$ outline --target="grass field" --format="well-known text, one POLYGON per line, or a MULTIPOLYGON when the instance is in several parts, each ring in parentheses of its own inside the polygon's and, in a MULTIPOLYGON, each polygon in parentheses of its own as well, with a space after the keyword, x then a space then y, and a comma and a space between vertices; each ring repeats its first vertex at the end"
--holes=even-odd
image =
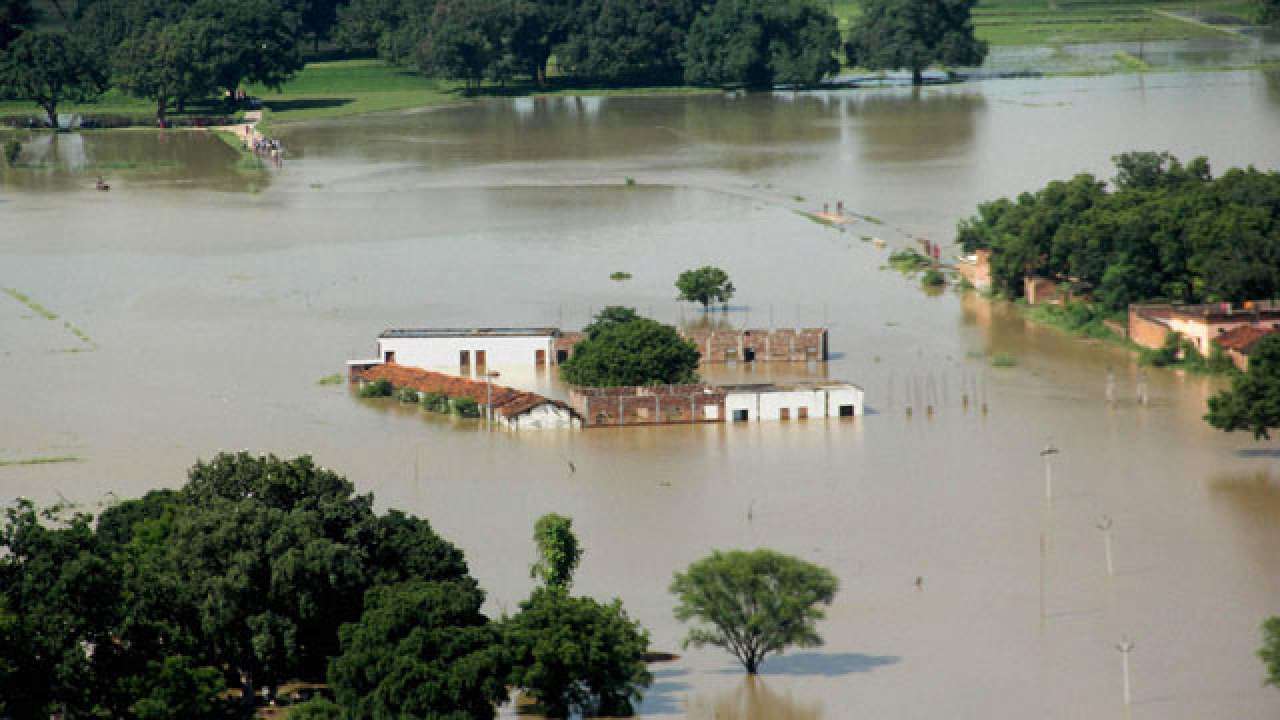
MULTIPOLYGON (((1229 15, 1248 20, 1252 18, 1254 5, 1248 0, 1218 0, 1163 2, 1146 0, 981 0, 973 13, 978 36, 994 45, 1044 45, 1127 41, 1184 39, 1222 35, 1218 30, 1160 15, 1152 10, 1189 11, 1204 15, 1229 15)), ((842 31, 849 28, 858 14, 859 3, 854 0, 840 0, 831 6, 840 19, 842 31)))

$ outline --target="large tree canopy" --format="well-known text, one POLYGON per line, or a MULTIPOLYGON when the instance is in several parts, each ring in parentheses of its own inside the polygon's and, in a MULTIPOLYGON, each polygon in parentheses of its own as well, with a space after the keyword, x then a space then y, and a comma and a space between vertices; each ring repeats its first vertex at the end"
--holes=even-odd
MULTIPOLYGON (((468 602, 453 619, 462 627, 484 626, 476 614, 480 595, 459 550, 433 533, 427 521, 397 512, 375 515, 370 495, 356 495, 350 482, 304 457, 289 460, 243 453, 219 455, 194 467, 180 492, 155 492, 104 510, 95 530, 89 515, 42 515, 27 502, 10 509, 0 533, 0 698, 0 712, 19 718, 46 716, 63 707, 71 717, 110 717, 125 720, 172 717, 206 720, 224 711, 218 698, 230 687, 240 687, 246 701, 290 678, 323 679, 329 659, 357 645, 340 646, 338 628, 365 617, 365 600, 374 588, 416 583, 448 585, 448 594, 468 602)), ((489 673, 491 682, 501 682, 504 665, 489 673)))
POLYGON ((561 364, 561 378, 572 384, 586 386, 621 386, 686 383, 695 381, 700 356, 695 346, 681 337, 674 328, 647 318, 638 317, 627 321, 607 324, 576 345, 570 358, 561 364))
POLYGON ((861 12, 852 29, 845 47, 849 64, 870 69, 909 69, 915 85, 923 82, 923 70, 934 64, 971 66, 981 64, 987 54, 987 44, 975 38, 971 12, 978 0, 863 0, 860 5, 861 12))
POLYGON ((24 33, 12 43, 4 57, 0 59, 0 85, 6 86, 16 97, 34 102, 44 110, 49 127, 57 127, 57 108, 64 102, 79 102, 95 97, 105 89, 106 78, 104 69, 76 37, 63 33, 34 31, 24 33))
POLYGON ((1209 411, 1205 419, 1212 426, 1228 432, 1239 430, 1252 432, 1256 439, 1269 439, 1269 431, 1280 427, 1280 334, 1273 334, 1259 340, 1250 357, 1248 371, 1234 378, 1230 389, 1224 390, 1208 399, 1209 411))
POLYGON ((720 85, 735 84, 755 88, 768 88, 777 83, 796 85, 813 85, 840 69, 835 56, 839 49, 840 39, 837 21, 824 4, 809 0, 717 0, 709 9, 699 14, 689 31, 685 55, 685 78, 689 83, 720 85))
POLYGON ((688 30, 698 11, 707 4, 706 0, 591 0, 582 4, 583 20, 580 29, 572 35, 557 53, 558 62, 577 78, 598 82, 621 84, 658 84, 679 82, 683 75, 683 57, 688 30))
POLYGON ((1093 287, 1096 299, 1112 310, 1121 310, 1131 302, 1160 299, 1176 302, 1237 301, 1270 298, 1280 292, 1280 174, 1236 169, 1213 179, 1207 161, 1200 157, 1185 165, 1167 154, 1129 153, 1115 158, 1119 172, 1110 190, 1090 174, 1080 174, 1068 181, 1055 181, 1038 191, 979 205, 977 215, 959 224, 958 239, 967 251, 990 248, 993 287, 1009 297, 1020 297, 1027 274, 1079 281, 1093 287))
POLYGON ((18 36, 34 26, 37 16, 30 0, 0 0, 0 52, 4 51, 18 36))
POLYGON ((822 645, 822 640, 816 630, 816 622, 825 616, 821 606, 831 604, 838 588, 838 581, 829 571, 816 565, 766 549, 752 551, 713 552, 710 556, 694 563, 683 573, 676 573, 671 590, 680 600, 674 614, 681 621, 697 620, 700 624, 689 631, 685 645, 714 645, 728 650, 740 661, 749 674, 756 674, 761 663, 768 655, 781 652, 788 646, 811 647, 822 645))
POLYGON ((180 110, 187 99, 205 97, 214 89, 212 68, 205 61, 214 44, 215 29, 208 23, 188 19, 168 26, 157 20, 138 33, 127 38, 117 49, 114 60, 114 77, 117 84, 129 93, 153 100, 156 104, 156 118, 163 122, 170 104, 177 103, 180 110))
POLYGON ((675 285, 679 293, 678 300, 701 303, 705 311, 713 302, 727 303, 735 293, 736 289, 723 269, 712 266, 704 266, 699 268, 685 271, 678 276, 675 285))
POLYGON ((443 720, 465 720, 492 716, 494 706, 507 700, 505 681, 509 670, 498 630, 480 611, 484 596, 472 579, 444 582, 413 581, 371 589, 364 599, 365 610, 358 621, 342 626, 341 635, 342 653, 330 663, 329 680, 339 704, 354 718, 439 718, 443 720))

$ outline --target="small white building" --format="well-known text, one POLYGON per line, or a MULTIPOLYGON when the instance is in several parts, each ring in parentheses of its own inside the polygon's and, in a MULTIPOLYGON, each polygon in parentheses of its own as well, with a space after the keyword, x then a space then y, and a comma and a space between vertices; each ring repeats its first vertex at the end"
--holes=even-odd
POLYGON ((556 328, 450 328, 424 329, 389 329, 380 334, 377 340, 378 361, 466 376, 490 368, 515 367, 539 367, 556 363, 555 342, 560 333, 556 328))
POLYGON ((851 417, 864 415, 863 390, 859 387, 848 383, 834 382, 805 382, 788 385, 758 384, 721 386, 725 393, 725 420, 729 422, 768 421, 833 417, 851 417))

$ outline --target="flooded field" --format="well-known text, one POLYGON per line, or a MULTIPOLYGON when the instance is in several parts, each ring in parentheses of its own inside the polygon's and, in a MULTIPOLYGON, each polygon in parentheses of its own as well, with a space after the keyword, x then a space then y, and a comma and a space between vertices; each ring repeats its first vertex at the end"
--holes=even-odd
MULTIPOLYGON (((1087 169, 1109 177, 1110 156, 1133 148, 1208 155, 1215 166, 1280 164, 1280 74, 1240 72, 1004 81, 935 88, 771 95, 497 100, 455 109, 385 115, 281 131, 291 157, 281 172, 240 172, 233 150, 201 133, 65 134, 0 178, 0 283, 29 299, 0 295, 0 460, 58 456, 74 462, 0 467, 0 495, 96 504, 182 482, 186 466, 223 448, 313 454, 388 505, 424 515, 464 549, 495 613, 512 609, 529 591, 532 522, 545 511, 571 514, 587 551, 575 588, 600 597, 618 596, 651 631, 655 648, 682 653, 682 660, 659 667, 641 711, 652 718, 1266 718, 1280 713, 1280 692, 1261 687, 1258 623, 1280 608, 1280 446, 1213 432, 1199 419, 1214 382, 1136 366, 1129 355, 1025 324, 1011 308, 950 292, 931 297, 882 265, 888 253, 862 238, 883 237, 892 249, 920 236, 945 242, 976 203, 1087 169), (671 323, 701 316, 672 302, 677 272, 703 264, 724 266, 740 291, 730 311, 715 318, 734 325, 830 325, 833 360, 825 367, 717 368, 711 379, 834 377, 863 385, 871 413, 855 420, 514 434, 491 432, 317 384, 391 325, 579 325, 604 304, 628 304, 671 323), (753 682, 718 650, 681 651, 668 588, 672 573, 715 548, 767 546, 829 566, 843 585, 822 629, 827 646, 773 658, 753 682), (875 219, 838 232, 796 214, 838 201, 875 219), (1122 708, 1119 640, 1133 638, 1134 706, 1122 708), (1098 519, 1114 518, 1115 574, 1107 577, 1098 519), (1053 503, 1045 503, 1041 447, 1056 444, 1053 503), (991 368, 994 353, 1014 355, 1017 367, 991 368), (1107 403, 1107 371, 1116 373, 1116 402, 1107 403), (93 192, 95 175, 108 175, 113 191, 93 192), (1152 402, 1134 400, 1145 381, 1152 402)), ((504 382, 560 395, 555 378, 501 367, 504 382)))

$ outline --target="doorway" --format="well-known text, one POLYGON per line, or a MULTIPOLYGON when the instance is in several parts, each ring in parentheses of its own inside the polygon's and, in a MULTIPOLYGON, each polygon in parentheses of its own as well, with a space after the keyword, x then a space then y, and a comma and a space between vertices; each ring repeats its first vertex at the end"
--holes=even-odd
POLYGON ((854 405, 839 405, 839 417, 854 417, 854 405))
POLYGON ((475 353, 475 361, 477 373, 483 373, 487 368, 487 362, 486 351, 482 350, 477 350, 475 353))
POLYGON ((393 351, 384 351, 384 364, 394 364, 396 361, 396 353, 393 351))
POLYGON ((755 348, 748 347, 743 349, 743 361, 749 363, 755 361, 755 348))
POLYGON ((470 352, 465 350, 460 351, 459 360, 459 366, 460 374, 469 374, 471 365, 470 360, 470 352))
POLYGON ((745 422, 749 420, 749 411, 746 409, 734 409, 732 415, 733 422, 745 422))
POLYGON ((546 360, 547 356, 546 351, 547 350, 539 349, 535 351, 535 363, 537 367, 542 367, 546 365, 546 360))

